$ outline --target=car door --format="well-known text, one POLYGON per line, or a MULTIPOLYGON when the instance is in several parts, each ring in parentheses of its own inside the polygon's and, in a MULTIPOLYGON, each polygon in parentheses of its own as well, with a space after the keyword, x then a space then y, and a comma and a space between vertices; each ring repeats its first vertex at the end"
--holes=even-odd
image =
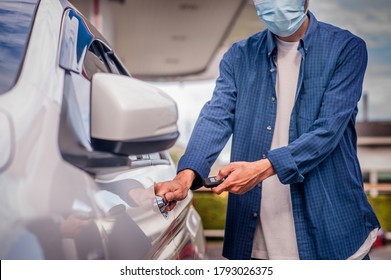
POLYGON ((114 218, 110 217, 101 221, 102 228, 104 229, 106 241, 108 245, 111 259, 142 259, 146 258, 161 259, 174 259, 177 255, 177 248, 174 241, 175 233, 172 229, 175 219, 174 212, 162 212, 156 199, 154 188, 154 184, 158 181, 171 179, 175 174, 172 164, 168 158, 166 152, 139 156, 138 159, 133 159, 133 164, 137 167, 133 170, 98 176, 96 180, 101 190, 108 191, 115 194, 123 200, 122 204, 125 205, 123 212, 114 218), (154 166, 152 161, 159 161, 158 166, 154 166))
POLYGON ((93 178, 95 183, 89 187, 88 196, 83 200, 75 201, 75 212, 84 215, 93 219, 94 235, 91 230, 80 232, 73 240, 72 245, 80 258, 139 259, 149 258, 172 259, 177 257, 178 251, 175 241, 175 236, 178 231, 178 227, 174 228, 175 212, 162 212, 154 192, 154 183, 171 179, 175 176, 175 168, 168 153, 164 151, 158 153, 126 157, 113 154, 94 151, 90 138, 90 127, 91 79, 95 73, 106 72, 121 75, 129 75, 107 42, 82 16, 72 9, 68 9, 64 14, 62 37, 59 64, 65 70, 64 89, 64 97, 59 138, 60 151, 65 160, 83 170, 93 178), (95 243, 102 244, 102 251, 93 247, 95 243), (93 240, 90 236, 99 236, 100 242, 93 240))
MULTIPOLYGON (((59 142, 66 145, 74 143, 75 136, 82 130, 75 130, 78 110, 70 105, 76 104, 69 94, 62 104, 63 88, 70 89, 70 83, 64 83, 64 71, 58 67, 58 47, 62 19, 64 8, 59 1, 4 1, 0 2, 1 25, 9 27, 1 29, 0 55, 7 62, 11 62, 9 70, 16 74, 7 84, 4 94, 0 96, 0 112, 4 112, 8 131, 1 130, 9 138, 10 146, 7 160, 0 170, 1 201, 0 214, 0 259, 75 259, 79 258, 102 259, 106 256, 99 229, 94 220, 97 212, 89 194, 95 185, 93 178, 87 173, 64 160, 59 151, 59 142), (88 236, 88 242, 78 242, 82 236, 88 236), (66 136, 59 141, 59 135, 66 136), (9 24, 17 22, 21 24, 9 24)), ((2 72, 0 80, 5 77, 2 72)))

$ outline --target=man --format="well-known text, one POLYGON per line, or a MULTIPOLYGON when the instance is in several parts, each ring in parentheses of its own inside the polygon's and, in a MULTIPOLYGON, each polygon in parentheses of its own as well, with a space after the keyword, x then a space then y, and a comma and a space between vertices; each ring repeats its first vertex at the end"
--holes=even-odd
POLYGON ((368 259, 368 252, 376 237, 379 223, 364 194, 362 178, 356 152, 355 119, 367 62, 367 53, 364 41, 345 30, 317 21, 313 14, 308 11, 308 0, 253 0, 258 14, 267 29, 233 45, 224 56, 220 65, 220 73, 212 99, 202 109, 185 153, 179 163, 177 176, 171 181, 157 184, 156 192, 170 202, 169 210, 175 207, 175 202, 184 198, 190 188, 194 190, 202 185, 202 178, 207 176, 213 163, 232 133, 231 163, 220 170, 217 179, 226 178, 224 182, 212 190, 218 194, 228 190, 229 195, 224 242, 223 255, 230 259, 368 259))

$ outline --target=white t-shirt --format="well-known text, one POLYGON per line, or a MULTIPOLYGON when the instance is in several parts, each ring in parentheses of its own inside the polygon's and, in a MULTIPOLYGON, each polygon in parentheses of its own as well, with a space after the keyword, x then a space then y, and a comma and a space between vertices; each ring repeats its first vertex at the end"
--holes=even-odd
MULTIPOLYGON (((290 191, 290 186, 281 184, 277 176, 278 175, 274 175, 263 181, 262 192, 262 199, 260 215, 260 219, 258 223, 254 239, 252 257, 260 259, 299 259, 292 211, 290 191)), ((297 50, 299 42, 286 42, 276 39, 278 54, 276 63, 277 67, 276 92, 277 113, 273 137, 271 146, 271 150, 288 145, 289 135, 290 118, 295 101, 296 91, 301 61, 301 55, 297 50)))
MULTIPOLYGON (((276 174, 263 181, 261 208, 253 243, 252 257, 259 259, 292 259, 290 260, 299 259, 291 202, 290 189, 290 185, 282 185, 276 174)), ((276 64, 277 68, 276 91, 277 113, 273 137, 272 139, 271 150, 288 145, 290 120, 291 115, 295 101, 296 93, 301 61, 301 53, 297 50, 299 42, 286 42, 276 38, 278 53, 276 64)), ((376 238, 378 229, 375 229, 356 253, 352 255, 349 259, 362 259, 369 251, 376 238)))

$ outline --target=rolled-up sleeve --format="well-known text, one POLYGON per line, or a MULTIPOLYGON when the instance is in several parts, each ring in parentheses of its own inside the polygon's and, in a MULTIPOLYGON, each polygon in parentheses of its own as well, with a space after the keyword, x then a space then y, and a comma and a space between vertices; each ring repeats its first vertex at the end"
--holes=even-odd
MULTIPOLYGON (((211 100, 206 103, 201 111, 194 128, 185 153, 180 160, 178 166, 178 172, 187 169, 191 169, 197 173, 198 177, 207 177, 213 164, 228 140, 232 132, 235 110, 236 98, 237 92, 234 77, 233 70, 231 66, 232 47, 224 56, 220 64, 220 75, 216 82, 216 86, 213 93, 211 100)), ((201 181, 196 179, 191 189, 199 188, 201 181)))
POLYGON ((268 157, 274 168, 280 180, 283 184, 291 184, 303 181, 306 173, 310 171, 317 166, 336 148, 357 108, 357 104, 361 96, 363 80, 367 64, 367 49, 364 41, 355 37, 348 41, 340 53, 336 63, 335 70, 325 91, 318 117, 307 132, 301 135, 287 146, 269 151, 268 157))

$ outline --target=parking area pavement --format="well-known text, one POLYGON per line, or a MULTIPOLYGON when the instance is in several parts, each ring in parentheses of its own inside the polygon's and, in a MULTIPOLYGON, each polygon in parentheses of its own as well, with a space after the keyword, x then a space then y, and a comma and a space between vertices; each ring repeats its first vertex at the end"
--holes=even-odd
MULTIPOLYGON (((212 239, 207 241, 207 259, 212 260, 222 260, 226 259, 222 256, 222 249, 223 241, 219 239, 212 239)), ((391 260, 391 244, 387 244, 387 245, 379 247, 372 249, 369 255, 372 260, 391 260)))
POLYGON ((207 259, 212 260, 222 260, 226 259, 222 256, 222 251, 223 241, 221 240, 216 240, 212 239, 214 240, 207 240, 207 259))

